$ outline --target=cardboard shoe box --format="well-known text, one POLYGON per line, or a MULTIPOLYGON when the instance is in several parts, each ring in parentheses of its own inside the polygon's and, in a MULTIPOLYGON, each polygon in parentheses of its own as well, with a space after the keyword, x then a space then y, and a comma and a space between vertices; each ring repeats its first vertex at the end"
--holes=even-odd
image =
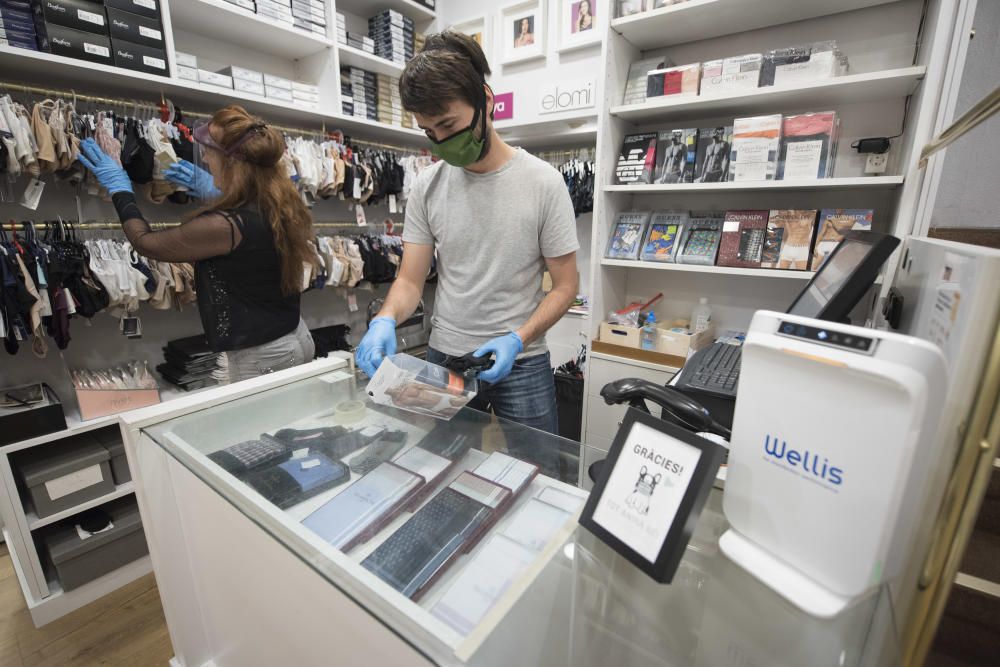
POLYGON ((159 0, 104 0, 104 5, 109 8, 119 9, 125 11, 145 17, 161 20, 161 10, 159 0))
POLYGON ((48 24, 46 28, 49 52, 58 55, 109 65, 114 65, 110 39, 105 35, 98 35, 93 33, 75 30, 61 26, 48 24))
POLYGON ((112 42, 114 62, 116 66, 136 71, 163 76, 169 76, 169 71, 167 65, 167 58, 165 50, 113 38, 112 42))
POLYGON ((113 40, 122 40, 132 43, 146 46, 157 49, 165 49, 165 40, 159 21, 113 8, 107 8, 107 15, 110 34, 113 40))
POLYGON ((34 0, 31 6, 36 17, 44 20, 47 25, 57 25, 80 31, 89 32, 101 35, 108 35, 108 24, 103 5, 83 0, 34 0))

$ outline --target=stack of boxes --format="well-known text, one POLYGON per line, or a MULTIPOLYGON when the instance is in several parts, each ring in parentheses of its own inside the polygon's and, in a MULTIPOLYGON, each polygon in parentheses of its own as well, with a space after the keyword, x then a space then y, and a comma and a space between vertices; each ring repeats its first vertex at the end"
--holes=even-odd
POLYGON ((45 50, 48 46, 39 44, 32 14, 32 8, 27 0, 0 0, 0 45, 9 46, 34 50, 39 50, 40 46, 45 50))
POLYGON ((199 72, 197 58, 191 54, 175 51, 175 58, 177 78, 197 82, 199 81, 199 72))
POLYGON ((51 53, 163 76, 169 76, 159 4, 156 0, 107 0, 103 3, 84 0, 29 0, 2 0, 0 7, 4 22, 4 31, 10 31, 8 39, 18 46, 29 48, 27 24, 32 24, 37 47, 51 53))
POLYGON ((371 120, 378 120, 378 84, 376 74, 354 67, 341 69, 341 88, 343 104, 343 112, 348 115, 371 120))
POLYGON ((377 120, 383 123, 402 126, 402 105, 399 92, 399 78, 378 73, 377 78, 377 120))
POLYGON ((256 0, 256 13, 260 16, 266 17, 273 22, 286 26, 292 26, 294 22, 290 4, 290 0, 256 0))
POLYGON ((225 0, 229 3, 236 6, 249 11, 249 12, 256 13, 256 2, 253 0, 225 0))
POLYGON ((398 12, 387 9, 368 20, 369 30, 369 35, 374 42, 375 54, 399 65, 403 65, 414 56, 414 38, 415 32, 414 23, 412 19, 398 12))
POLYGON ((232 88, 238 91, 263 96, 265 92, 263 75, 261 72, 237 66, 231 66, 217 72, 217 75, 225 76, 230 78, 232 82, 232 88))
POLYGON ((341 44, 347 44, 348 42, 346 26, 346 18, 343 13, 338 12, 336 13, 337 29, 337 42, 341 44))
POLYGON ((347 45, 370 54, 375 54, 375 42, 371 37, 357 33, 351 32, 347 32, 347 45))
POLYGON ((265 94, 267 98, 289 103, 294 103, 292 80, 272 75, 264 74, 263 76, 264 80, 265 94))
POLYGON ((294 103, 297 106, 315 109, 319 107, 319 89, 317 85, 299 82, 292 82, 292 94, 294 103))
POLYGON ((322 0, 290 0, 290 4, 294 27, 327 37, 327 24, 325 8, 322 0))

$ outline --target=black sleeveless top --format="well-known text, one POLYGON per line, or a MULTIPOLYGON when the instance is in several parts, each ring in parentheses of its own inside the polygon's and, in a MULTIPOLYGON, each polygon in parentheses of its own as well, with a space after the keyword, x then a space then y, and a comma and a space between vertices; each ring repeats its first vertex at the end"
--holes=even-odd
POLYGON ((219 212, 239 229, 243 239, 229 254, 198 261, 195 265, 195 279, 200 315, 210 348, 215 352, 239 350, 267 343, 295 330, 300 320, 300 294, 285 296, 281 289, 281 263, 274 241, 271 227, 256 208, 245 207, 237 210, 219 212))

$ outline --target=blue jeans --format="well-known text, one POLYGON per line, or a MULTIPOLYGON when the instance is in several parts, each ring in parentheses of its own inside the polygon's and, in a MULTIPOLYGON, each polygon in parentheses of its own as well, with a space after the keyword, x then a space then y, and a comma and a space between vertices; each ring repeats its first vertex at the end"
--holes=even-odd
MULTIPOLYGON (((558 436, 558 417, 554 382, 549 353, 518 359, 507 377, 496 383, 480 383, 479 393, 467 406, 485 413, 492 413, 515 424, 502 424, 510 453, 515 457, 533 461, 541 466, 543 473, 552 474, 558 470, 558 448, 553 442, 546 439, 547 446, 540 445, 537 438, 533 438, 524 426, 558 436)), ((433 348, 428 348, 426 358, 428 362, 443 365, 446 355, 433 348)))

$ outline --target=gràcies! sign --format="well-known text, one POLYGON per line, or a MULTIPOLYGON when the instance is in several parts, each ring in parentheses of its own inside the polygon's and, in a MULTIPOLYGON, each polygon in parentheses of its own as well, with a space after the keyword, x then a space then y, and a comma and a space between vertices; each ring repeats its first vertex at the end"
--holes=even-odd
POLYGON ((596 86, 595 79, 579 79, 567 81, 559 81, 542 86, 539 91, 539 114, 557 113, 590 108, 594 107, 596 103, 596 86))

